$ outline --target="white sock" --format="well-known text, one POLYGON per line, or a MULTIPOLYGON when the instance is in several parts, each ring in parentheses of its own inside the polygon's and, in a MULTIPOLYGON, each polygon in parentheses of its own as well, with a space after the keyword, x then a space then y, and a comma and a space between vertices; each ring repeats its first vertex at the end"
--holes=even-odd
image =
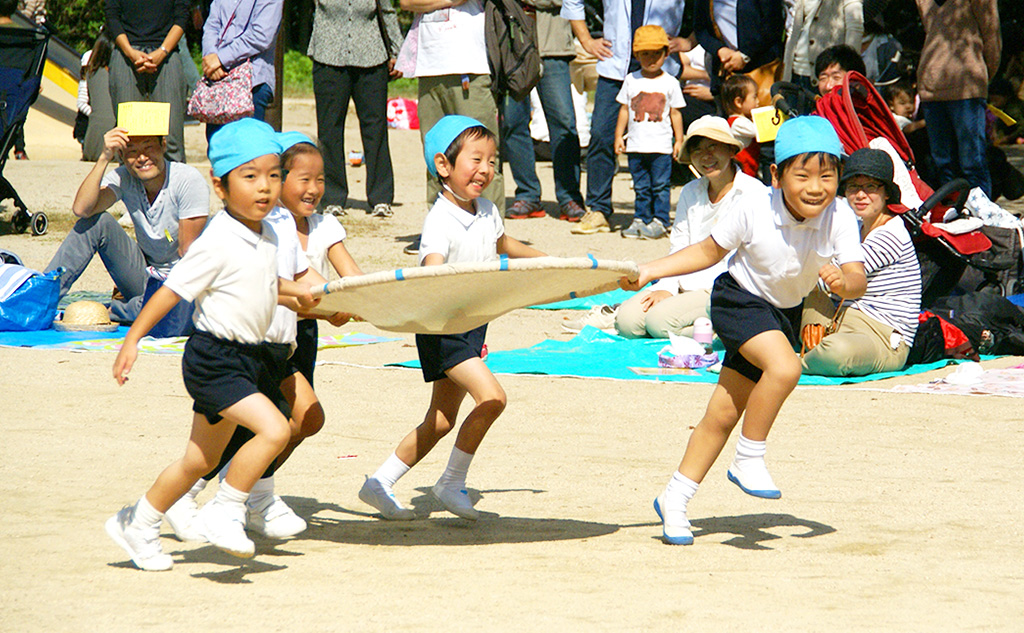
POLYGON ((665 492, 666 506, 672 505, 673 509, 685 512, 688 504, 697 491, 699 484, 688 478, 676 471, 667 486, 665 492))
POLYGON ((215 496, 213 501, 226 505, 231 506, 243 505, 249 497, 249 493, 239 491, 235 489, 226 481, 222 481, 215 496))
POLYGON ((406 464, 394 453, 378 468, 378 470, 371 476, 383 484, 386 489, 392 488, 402 476, 404 476, 412 467, 406 464))
POLYGON ((185 493, 184 497, 190 498, 194 501, 199 494, 204 490, 208 482, 207 480, 201 478, 185 493))
POLYGON ((159 527, 163 518, 163 513, 155 509, 148 501, 145 495, 136 503, 133 521, 139 528, 150 528, 159 527))
POLYGON ((261 511, 271 504, 273 500, 275 483, 272 475, 258 480, 254 485, 250 492, 247 504, 249 507, 257 511, 261 511))
POLYGON ((755 441, 744 437, 741 432, 737 442, 736 449, 735 462, 742 468, 743 462, 757 460, 763 461, 766 451, 766 441, 755 441))
POLYGON ((436 484, 446 487, 455 487, 458 489, 465 489, 468 470, 474 455, 453 447, 448 464, 444 472, 436 484))

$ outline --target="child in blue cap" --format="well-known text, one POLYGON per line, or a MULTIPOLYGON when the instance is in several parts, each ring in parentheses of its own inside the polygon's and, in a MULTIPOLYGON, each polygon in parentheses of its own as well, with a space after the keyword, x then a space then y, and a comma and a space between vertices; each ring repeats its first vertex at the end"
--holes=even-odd
MULTIPOLYGON (((360 499, 380 511, 383 518, 391 520, 413 520, 416 514, 397 500, 392 491, 394 484, 432 449, 455 425, 460 406, 467 393, 474 399, 474 406, 460 428, 446 469, 431 491, 447 510, 465 519, 476 520, 479 516, 465 488, 468 467, 486 432, 505 407, 506 397, 502 388, 481 358, 486 330, 485 325, 465 333, 454 335, 416 335, 417 348, 425 381, 433 383, 431 402, 424 421, 401 441, 395 451, 364 484, 359 493, 360 499)), ((481 196, 494 177, 497 147, 495 135, 479 122, 469 117, 451 115, 443 118, 424 136, 424 155, 430 174, 438 179, 442 191, 425 219, 419 252, 420 264, 426 266, 463 262, 497 261, 499 254, 514 258, 544 256, 541 252, 505 235, 499 211, 494 204, 481 196)))
POLYGON ((730 250, 737 250, 713 285, 710 314, 713 325, 726 350, 719 381, 703 417, 692 433, 680 466, 653 506, 663 521, 663 539, 670 544, 691 544, 693 540, 686 506, 723 448, 742 415, 743 423, 734 459, 726 475, 747 494, 772 499, 782 497, 765 466, 765 440, 780 408, 799 380, 802 365, 797 354, 802 301, 820 279, 834 293, 847 299, 860 297, 867 286, 856 218, 849 206, 836 198, 841 168, 841 143, 831 124, 822 117, 808 116, 788 120, 780 127, 775 143, 776 164, 771 165, 772 190, 766 190, 760 203, 735 209, 720 219, 708 238, 668 256, 641 266, 638 281, 619 281, 626 290, 637 290, 654 279, 702 270, 720 261, 730 250))
POLYGON ((129 331, 113 365, 114 379, 123 386, 137 356, 137 343, 179 300, 195 301, 194 332, 186 344, 182 365, 185 387, 194 401, 194 420, 185 455, 163 471, 145 495, 107 520, 106 533, 127 552, 138 568, 151 571, 171 569, 172 559, 162 552, 158 531, 165 511, 217 463, 237 424, 250 429, 256 436, 239 449, 215 498, 200 510, 197 529, 214 545, 240 557, 252 557, 255 544, 244 535, 246 501, 255 482, 291 439, 288 421, 266 394, 278 389, 273 368, 290 354, 290 345, 264 343, 280 294, 295 298, 304 309, 315 305, 308 285, 278 278, 277 236, 263 218, 276 206, 281 187, 278 135, 265 123, 249 118, 226 125, 213 135, 209 150, 215 193, 224 201, 225 209, 214 216, 186 254, 171 271, 164 285, 150 298, 129 331))

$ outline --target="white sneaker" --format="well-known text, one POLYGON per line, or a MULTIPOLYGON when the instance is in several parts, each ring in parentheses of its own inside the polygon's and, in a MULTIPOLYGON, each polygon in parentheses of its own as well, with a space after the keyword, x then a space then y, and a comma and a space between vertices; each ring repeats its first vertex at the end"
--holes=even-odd
POLYGON ((107 534, 128 553, 132 561, 139 569, 147 571, 163 571, 171 569, 173 565, 172 557, 163 553, 159 538, 159 525, 149 529, 141 529, 131 524, 135 510, 135 506, 126 506, 106 522, 105 527, 107 534))
POLYGON ((763 459, 745 459, 742 467, 734 460, 727 472, 728 479, 739 487, 746 493, 756 497, 768 499, 777 499, 781 497, 781 492, 774 483, 767 469, 763 459))
POLYGON ((307 527, 306 521, 300 517, 278 496, 274 495, 271 502, 261 511, 247 504, 247 524, 249 528, 268 538, 280 539, 296 535, 304 531, 307 527))
POLYGON ((412 520, 416 518, 415 512, 405 507, 396 499, 392 490, 384 486, 383 483, 373 477, 367 477, 358 494, 360 500, 378 510, 384 519, 391 520, 412 520))
POLYGON ((195 499, 186 494, 171 506, 164 515, 164 518, 178 539, 183 542, 206 542, 206 538, 196 530, 193 524, 198 513, 198 507, 195 499))
POLYGON ((444 486, 440 484, 435 484, 431 489, 433 494, 444 506, 448 511, 464 519, 475 521, 479 519, 479 513, 474 507, 465 489, 458 489, 444 486))
POLYGON ((659 517, 663 522, 663 539, 667 544, 678 545, 691 545, 694 541, 690 523, 687 517, 685 508, 673 508, 671 502, 667 508, 664 493, 654 500, 654 508, 659 517))
POLYGON ((210 543, 230 554, 244 558, 251 558, 255 552, 255 544, 245 535, 245 505, 240 503, 237 509, 221 503, 215 498, 203 506, 198 513, 193 525, 210 543))
POLYGON ((586 326, 594 327, 607 333, 615 333, 615 319, 617 310, 617 306, 602 305, 592 307, 585 315, 577 319, 563 321, 562 325, 563 331, 579 333, 586 326))

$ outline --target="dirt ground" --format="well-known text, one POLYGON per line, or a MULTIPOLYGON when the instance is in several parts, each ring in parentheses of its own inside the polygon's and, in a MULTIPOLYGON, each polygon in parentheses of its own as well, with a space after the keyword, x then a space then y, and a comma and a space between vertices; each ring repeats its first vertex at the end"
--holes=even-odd
MULTIPOLYGON (((697 541, 690 547, 664 546, 650 501, 664 488, 711 393, 711 386, 501 375, 510 405, 485 441, 469 476, 470 489, 484 518, 474 525, 447 514, 426 494, 447 460, 449 439, 399 483, 396 493, 425 518, 404 524, 381 522, 356 497, 364 474, 371 473, 422 415, 430 392, 418 372, 383 366, 416 357, 411 335, 402 341, 321 352, 316 384, 328 417, 324 431, 304 444, 277 477, 278 490, 311 527, 287 542, 257 539, 257 556, 244 562, 207 545, 179 544, 165 527, 163 544, 176 563, 170 573, 140 573, 102 531, 104 520, 145 491, 162 467, 182 453, 191 417, 177 356, 141 356, 126 387, 111 380, 112 354, 0 348, 0 475, 0 631, 331 631, 512 630, 877 631, 1018 631, 1024 628, 1024 602, 1020 401, 1013 399, 888 393, 892 386, 930 381, 951 370, 842 388, 798 388, 785 405, 770 439, 768 459, 784 497, 772 502, 747 496, 725 480, 731 442, 690 506, 697 541)), ((44 267, 70 226, 70 202, 89 165, 77 161, 70 129, 34 114, 27 141, 32 161, 7 163, 5 173, 32 209, 50 213, 53 228, 47 236, 0 235, 0 246, 19 253, 30 267, 44 267)), ((367 271, 415 265, 400 249, 417 234, 424 215, 424 174, 418 132, 391 131, 398 205, 391 220, 372 219, 358 208, 345 220, 351 252, 367 271)), ((611 234, 572 237, 566 224, 552 218, 506 222, 509 233, 555 255, 647 260, 667 252, 667 241, 636 242, 611 234)), ((493 322, 487 339, 491 351, 523 347, 563 335, 559 322, 570 313, 521 310, 493 322)), ((285 127, 313 132, 312 102, 288 102, 285 127)), ((112 284, 97 261, 76 288, 108 291, 112 284)), ((620 223, 628 217, 631 193, 625 173, 614 184, 620 223)), ((188 128, 188 155, 204 170, 201 129, 188 128)), ((362 198, 363 169, 349 170, 355 198, 362 198)), ((546 201, 553 195, 550 165, 540 166, 546 201)), ((366 324, 349 324, 341 330, 385 334, 366 324)), ((1008 357, 985 365, 1004 368, 1022 362, 1008 357)))

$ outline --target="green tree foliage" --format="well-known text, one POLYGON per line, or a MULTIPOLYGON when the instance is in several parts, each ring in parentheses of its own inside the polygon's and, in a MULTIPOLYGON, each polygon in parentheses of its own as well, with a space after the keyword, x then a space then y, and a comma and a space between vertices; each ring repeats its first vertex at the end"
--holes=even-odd
POLYGON ((104 1, 100 0, 48 0, 47 5, 47 18, 49 26, 59 38, 72 47, 81 52, 91 49, 96 38, 105 23, 104 1))

